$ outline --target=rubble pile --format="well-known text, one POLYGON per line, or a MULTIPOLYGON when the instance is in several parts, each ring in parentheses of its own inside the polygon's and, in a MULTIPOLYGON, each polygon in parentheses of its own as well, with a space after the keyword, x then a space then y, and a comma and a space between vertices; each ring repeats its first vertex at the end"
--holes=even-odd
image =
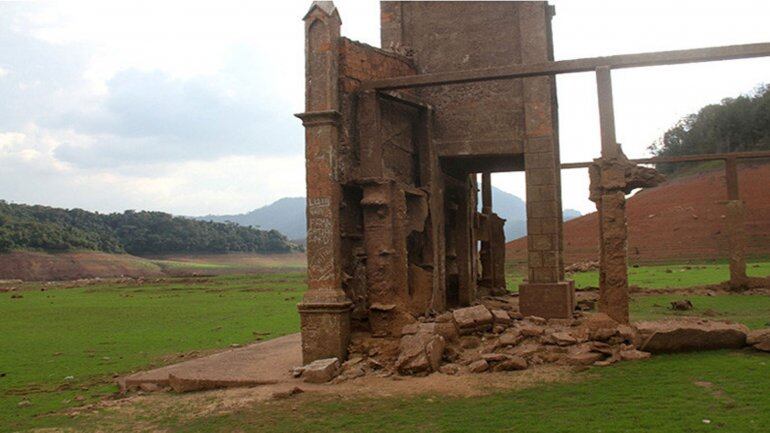
POLYGON ((399 375, 423 376, 435 372, 451 375, 497 371, 523 370, 533 366, 549 363, 563 365, 609 365, 619 361, 648 358, 651 354, 638 350, 640 340, 636 328, 618 323, 604 314, 578 315, 573 319, 545 319, 535 316, 523 317, 510 306, 496 301, 491 308, 482 304, 458 309, 403 326, 401 338, 374 338, 364 333, 354 334, 350 349, 350 359, 342 365, 337 382, 369 374, 384 376, 399 375))
POLYGON ((304 369, 319 363, 325 366, 322 380, 312 373, 304 380, 315 382, 330 381, 336 383, 368 375, 386 376, 425 376, 434 372, 449 375, 521 370, 544 364, 572 366, 608 366, 620 361, 647 359, 654 353, 749 347, 770 352, 770 329, 750 331, 743 324, 688 318, 641 322, 630 325, 619 323, 605 314, 576 312, 572 319, 546 319, 534 316, 523 317, 517 310, 512 297, 485 297, 480 304, 418 319, 402 328, 400 338, 372 337, 370 333, 354 333, 349 348, 349 359, 340 365, 336 359, 317 361, 304 369))

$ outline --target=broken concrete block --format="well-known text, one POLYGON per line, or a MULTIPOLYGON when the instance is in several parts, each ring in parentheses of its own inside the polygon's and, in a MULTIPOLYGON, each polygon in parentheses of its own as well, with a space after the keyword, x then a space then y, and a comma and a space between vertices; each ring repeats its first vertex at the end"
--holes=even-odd
POLYGON ((339 374, 340 366, 339 360, 336 358, 329 358, 317 360, 309 364, 304 367, 302 376, 304 381, 310 383, 324 383, 329 381, 339 374))
POLYGON ((452 363, 451 363, 443 365, 439 368, 439 372, 443 374, 450 375, 454 375, 460 372, 460 366, 456 364, 452 363))
POLYGON ((561 346, 567 346, 577 344, 578 340, 569 333, 565 331, 556 332, 547 336, 548 342, 554 344, 561 346))
POLYGON ((583 352, 581 353, 577 353, 571 354, 566 357, 566 362, 571 365, 589 365, 593 364, 598 361, 600 361, 605 357, 602 354, 594 352, 583 352))
POLYGON ((496 371, 504 371, 523 370, 527 368, 528 366, 527 360, 520 356, 511 356, 506 359, 495 366, 494 369, 496 371))
POLYGON ((481 358, 488 362, 489 363, 495 363, 503 361, 507 359, 508 357, 507 355, 499 353, 483 353, 485 354, 481 354, 481 358))
POLYGON ((463 336, 460 340, 460 346, 464 349, 472 349, 480 346, 481 345, 481 341, 478 337, 474 336, 463 336))
POLYGON ((493 323, 496 325, 508 326, 511 322, 511 319, 509 315, 505 310, 499 309, 490 310, 493 317, 493 323))
POLYGON ((547 324, 547 320, 545 318, 537 316, 528 316, 524 319, 534 324, 541 325, 545 325, 547 324))
POLYGON ((770 352, 770 329, 763 329, 759 330, 755 330, 748 333, 747 338, 747 344, 760 351, 770 352))
POLYGON ((634 349, 629 350, 621 350, 619 353, 620 358, 623 360, 636 360, 647 359, 652 355, 648 352, 641 351, 634 349))
POLYGON ((596 331, 602 329, 615 329, 619 323, 607 315, 603 313, 596 313, 590 315, 582 322, 581 326, 587 328, 589 332, 596 331))
POLYGON ((501 334, 499 338, 497 343, 497 347, 514 346, 520 342, 523 338, 520 331, 515 328, 510 328, 501 334))
POLYGON ((399 355, 396 362, 396 367, 399 373, 407 375, 434 371, 438 371, 445 347, 445 341, 443 337, 436 334, 424 332, 418 332, 417 334, 405 335, 401 338, 399 346, 399 355))
POLYGON ((482 359, 481 359, 472 363, 468 366, 469 370, 474 373, 480 373, 488 370, 489 369, 489 365, 487 361, 482 359))
POLYGON ((641 344, 640 350, 648 352, 660 353, 737 348, 743 347, 746 343, 748 329, 746 325, 696 319, 676 319, 676 320, 641 322, 635 324, 640 334, 641 344))
POLYGON ((460 334, 467 334, 479 331, 487 331, 491 329, 493 321, 492 313, 483 305, 475 306, 457 309, 453 311, 453 318, 459 329, 460 334))
POLYGON ((544 328, 539 326, 527 324, 523 324, 518 328, 522 336, 527 337, 534 337, 542 335, 544 332, 544 328))

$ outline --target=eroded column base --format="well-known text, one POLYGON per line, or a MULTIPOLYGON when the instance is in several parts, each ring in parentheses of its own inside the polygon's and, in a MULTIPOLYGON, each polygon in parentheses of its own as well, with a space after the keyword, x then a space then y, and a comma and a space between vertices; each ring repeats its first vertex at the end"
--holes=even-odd
POLYGON ((305 365, 316 360, 321 359, 336 357, 342 362, 347 358, 347 349, 350 337, 350 315, 352 306, 351 302, 317 303, 310 303, 304 302, 298 305, 301 321, 302 349, 303 364, 305 365))
POLYGON ((575 290, 573 281, 562 281, 555 283, 524 283, 519 286, 519 309, 521 314, 525 316, 539 316, 547 319, 554 318, 572 318, 575 305, 575 290))

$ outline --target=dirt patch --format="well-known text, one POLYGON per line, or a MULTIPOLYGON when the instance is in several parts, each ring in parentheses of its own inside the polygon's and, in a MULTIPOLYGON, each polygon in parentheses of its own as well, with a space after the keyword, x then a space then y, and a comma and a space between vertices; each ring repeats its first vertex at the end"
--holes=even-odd
POLYGON ((12 252, 0 254, 0 279, 17 279, 28 281, 76 280, 87 278, 130 277, 136 278, 158 276, 163 275, 160 267, 147 260, 126 254, 111 254, 96 252, 77 252, 52 254, 35 252, 12 252))
POLYGON ((345 399, 414 397, 418 396, 471 397, 489 395, 497 392, 526 389, 548 383, 586 380, 589 376, 576 374, 572 367, 545 365, 522 371, 452 376, 436 373, 423 377, 405 377, 395 376, 387 378, 367 376, 335 384, 315 384, 301 383, 266 385, 250 388, 238 388, 182 394, 166 393, 138 393, 123 397, 106 399, 98 403, 73 409, 65 413, 72 417, 84 417, 91 426, 90 416, 97 418, 100 427, 105 423, 114 423, 116 431, 121 431, 119 426, 136 428, 137 416, 141 415, 142 426, 151 428, 154 420, 163 418, 171 414, 183 421, 230 413, 260 404, 294 406, 319 400, 323 401, 345 399))

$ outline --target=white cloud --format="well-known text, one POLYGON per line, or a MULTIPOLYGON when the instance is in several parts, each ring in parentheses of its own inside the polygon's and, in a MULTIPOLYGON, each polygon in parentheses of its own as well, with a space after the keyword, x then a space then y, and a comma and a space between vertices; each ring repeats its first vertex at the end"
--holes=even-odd
MULTIPOLYGON (((266 2, 142 2, 0 3, 0 32, 8 48, 0 72, 0 152, 0 197, 11 200, 107 211, 129 208, 163 210, 179 214, 233 213, 247 211, 281 197, 304 194, 303 138, 300 123, 290 115, 304 110, 304 55, 302 18, 310 1, 266 2)), ((563 59, 622 53, 770 41, 770 27, 766 25, 770 2, 649 1, 645 2, 558 1, 554 27, 556 57, 563 59)), ((631 157, 645 155, 647 146, 681 117, 709 103, 747 91, 767 78, 768 60, 739 61, 613 72, 618 139, 631 157)), ((599 136, 595 80, 591 73, 558 77, 562 160, 583 162, 599 155, 599 136)), ((343 34, 376 46, 380 43, 378 2, 336 1, 343 21, 343 34)), ((563 171, 563 205, 586 212, 595 208, 587 199, 588 180, 584 170, 563 171)), ((495 174, 495 185, 524 197, 523 174, 495 174)))

